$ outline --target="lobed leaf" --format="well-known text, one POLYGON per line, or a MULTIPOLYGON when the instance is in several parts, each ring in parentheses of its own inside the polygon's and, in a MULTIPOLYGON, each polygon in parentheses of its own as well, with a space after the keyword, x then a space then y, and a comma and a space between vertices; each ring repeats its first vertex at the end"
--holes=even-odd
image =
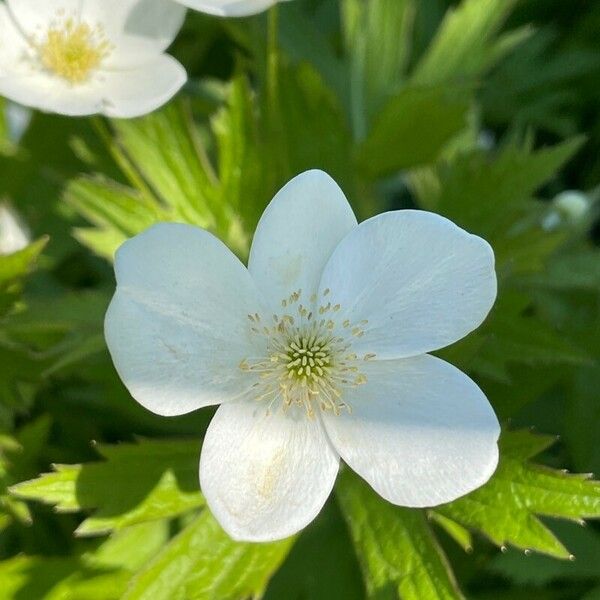
POLYGON ((358 149, 358 161, 367 174, 373 177, 385 175, 394 171, 412 168, 434 162, 448 142, 467 126, 467 116, 470 103, 470 89, 466 86, 452 86, 442 85, 428 87, 408 86, 388 101, 374 119, 371 130, 364 142, 358 149))
POLYGON ((105 461, 78 465, 55 465, 55 472, 44 474, 36 479, 19 483, 11 488, 11 493, 18 498, 52 504, 60 512, 74 512, 84 510, 94 510, 92 515, 83 521, 75 533, 81 535, 96 535, 153 520, 173 517, 202 506, 204 501, 199 491, 198 476, 199 446, 197 442, 150 440, 132 444, 125 444, 114 446, 96 446, 105 461))
POLYGON ((515 5, 517 0, 465 0, 456 8, 448 11, 429 48, 416 67, 412 79, 413 83, 423 85, 436 85, 458 79, 472 79, 480 75, 505 53, 521 41, 522 35, 516 37, 510 33, 499 36, 499 30, 515 5))
POLYGON ((370 598, 400 598, 404 600, 435 600, 463 598, 450 567, 431 530, 423 511, 396 507, 383 500, 361 480, 346 469, 338 480, 337 495, 357 550, 370 598))
POLYGON ((486 485, 470 494, 449 504, 437 508, 433 511, 466 527, 479 530, 496 544, 502 546, 509 544, 528 551, 533 550, 559 558, 568 558, 572 555, 538 517, 542 516, 566 519, 579 522, 587 518, 600 518, 600 482, 591 480, 589 475, 575 475, 528 462, 530 458, 552 443, 548 436, 539 437, 527 431, 505 433, 501 439, 501 457, 497 471, 486 485))
POLYGON ((235 542, 226 535, 207 509, 191 522, 151 561, 134 578, 122 600, 235 600, 239 598, 261 597, 269 580, 284 559, 294 542, 293 538, 274 543, 252 544, 235 542))

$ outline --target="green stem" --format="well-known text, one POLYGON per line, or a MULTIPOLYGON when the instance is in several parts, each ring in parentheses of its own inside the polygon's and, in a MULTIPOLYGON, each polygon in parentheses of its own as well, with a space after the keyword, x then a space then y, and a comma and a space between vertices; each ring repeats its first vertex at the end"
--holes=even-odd
POLYGON ((267 89, 269 105, 269 109, 276 109, 278 104, 279 82, 279 58, 278 37, 279 19, 277 6, 275 3, 268 12, 267 33, 267 89))
POLYGON ((281 179, 287 178, 290 174, 290 164, 286 139, 286 132, 284 116, 281 109, 280 87, 281 59, 278 40, 279 28, 278 8, 276 4, 269 10, 267 28, 267 50, 266 91, 267 97, 266 102, 268 130, 274 146, 277 150, 272 158, 277 168, 273 170, 274 186, 278 185, 281 179))

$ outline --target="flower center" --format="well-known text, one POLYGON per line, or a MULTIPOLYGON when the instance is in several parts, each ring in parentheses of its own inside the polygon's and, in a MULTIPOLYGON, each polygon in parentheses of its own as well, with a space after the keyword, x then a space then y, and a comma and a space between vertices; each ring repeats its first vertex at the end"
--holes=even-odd
MULTIPOLYGON (((299 303, 303 291, 298 290, 282 301, 283 315, 274 314, 268 323, 259 314, 249 315, 252 333, 266 341, 265 356, 245 359, 240 364, 240 369, 259 376, 256 384, 257 399, 267 403, 267 413, 281 405, 284 411, 293 405, 303 406, 309 417, 313 417, 316 409, 340 414, 342 409, 351 409, 343 399, 343 390, 367 383, 367 378, 360 370, 361 362, 375 358, 375 354, 367 354, 361 357, 352 351, 352 343, 355 337, 362 337, 365 320, 357 326, 346 320, 342 322, 335 318, 341 307, 325 300, 330 290, 325 290, 319 306, 313 310, 299 303)), ((311 306, 317 306, 317 296, 310 298, 311 306)))
POLYGON ((48 30, 44 39, 40 44, 34 44, 38 52, 41 62, 45 68, 73 84, 78 84, 87 81, 92 73, 111 52, 112 46, 105 37, 101 26, 93 28, 85 22, 77 22, 72 18, 65 18, 61 24, 54 23, 48 30))

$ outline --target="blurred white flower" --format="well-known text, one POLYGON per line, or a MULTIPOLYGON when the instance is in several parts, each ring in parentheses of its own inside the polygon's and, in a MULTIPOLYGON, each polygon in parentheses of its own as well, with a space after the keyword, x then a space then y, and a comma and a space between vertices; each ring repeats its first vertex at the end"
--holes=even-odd
POLYGON ((0 255, 8 255, 23 249, 30 243, 31 239, 30 231, 17 213, 11 206, 6 203, 0 203, 0 255))
POLYGON ((13 142, 18 143, 21 139, 26 131, 31 121, 31 110, 18 104, 9 101, 5 106, 5 112, 10 138, 13 142))
POLYGON ((236 540, 265 541, 287 537, 307 525, 320 511, 334 485, 341 458, 387 500, 402 506, 423 507, 448 502, 484 484, 497 467, 499 424, 491 406, 476 384, 453 366, 427 353, 459 340, 481 324, 494 303, 497 290, 493 252, 487 243, 436 214, 411 209, 386 213, 358 224, 339 186, 324 172, 310 170, 294 179, 280 191, 264 213, 256 231, 247 268, 211 233, 184 224, 159 224, 122 245, 116 256, 117 289, 106 316, 105 335, 115 366, 134 398, 146 408, 160 415, 180 415, 208 405, 221 404, 207 431, 200 461, 200 482, 209 507, 224 529, 236 540))
POLYGON ((581 191, 573 190, 567 190, 557 195, 551 202, 550 209, 545 216, 542 222, 542 226, 545 230, 550 231, 556 230, 563 225, 577 226, 584 222, 589 214, 593 203, 592 199, 581 191))
POLYGON ((238 17, 247 16, 263 12, 275 4, 284 0, 175 0, 178 2, 192 9, 206 13, 223 17, 238 17))
POLYGON ((135 117, 151 112, 169 100, 187 80, 185 70, 175 59, 164 53, 180 29, 185 15, 185 7, 168 0, 8 0, 0 5, 0 94, 18 103, 45 111, 74 116, 100 113, 113 117, 135 117))

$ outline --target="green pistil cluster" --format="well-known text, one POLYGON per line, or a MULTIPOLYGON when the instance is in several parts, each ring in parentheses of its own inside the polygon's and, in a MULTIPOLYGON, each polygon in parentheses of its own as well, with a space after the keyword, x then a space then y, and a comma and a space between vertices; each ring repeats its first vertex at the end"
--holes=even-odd
POLYGON ((299 337, 290 343, 286 351, 287 362, 286 367, 289 373, 289 377, 299 380, 306 378, 311 379, 316 382, 326 374, 330 367, 331 360, 329 348, 326 343, 313 336, 308 338, 299 337))

